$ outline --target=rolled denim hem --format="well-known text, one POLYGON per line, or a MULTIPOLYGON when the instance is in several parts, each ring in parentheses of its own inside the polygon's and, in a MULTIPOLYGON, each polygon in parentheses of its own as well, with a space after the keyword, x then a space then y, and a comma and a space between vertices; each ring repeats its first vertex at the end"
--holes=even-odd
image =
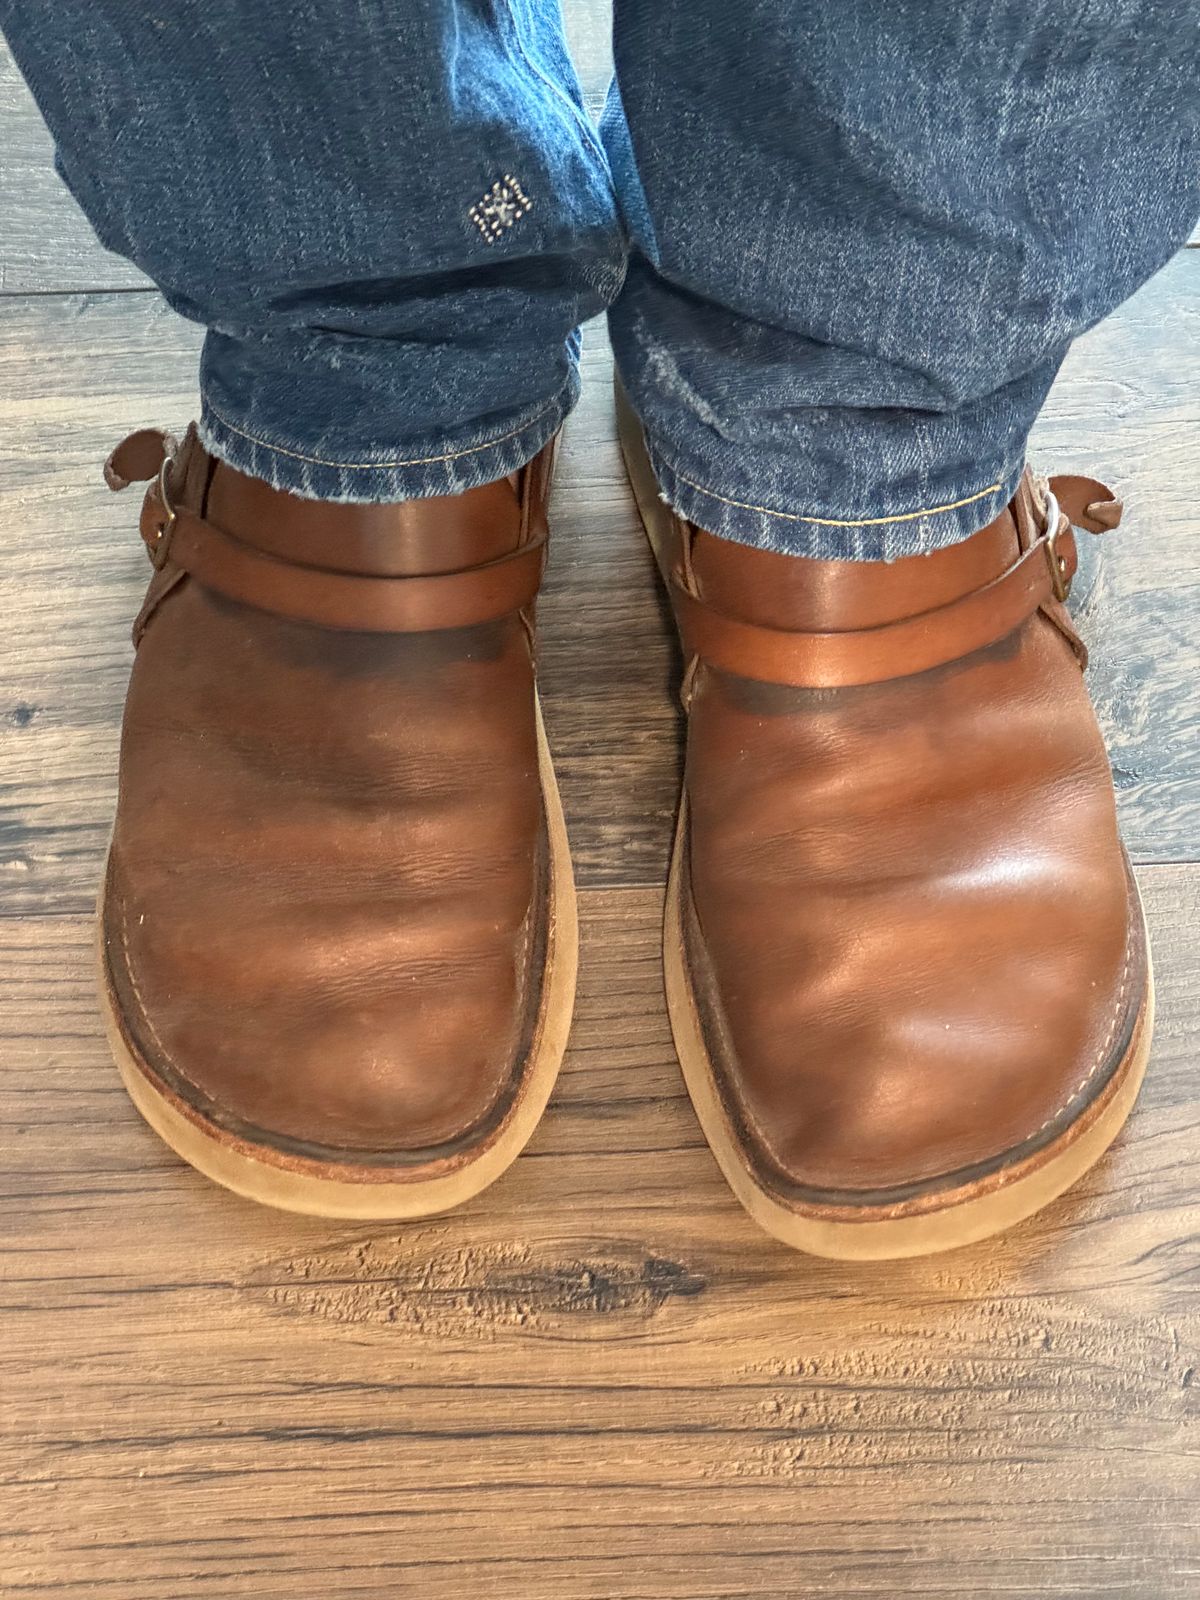
POLYGON ((553 438, 578 399, 580 382, 574 369, 554 399, 487 429, 448 438, 422 441, 416 450, 400 450, 390 457, 338 460, 305 449, 293 440, 269 440, 215 409, 208 397, 202 394, 199 434, 204 447, 237 470, 303 498, 340 503, 380 503, 458 494, 499 479, 523 467, 553 438))
POLYGON ((678 466, 651 437, 646 444, 664 500, 684 518, 714 535, 760 549, 823 560, 891 561, 915 554, 926 554, 966 540, 997 517, 1013 496, 1023 469, 1023 459, 981 485, 970 484, 938 503, 920 507, 890 506, 886 488, 881 485, 877 515, 846 520, 818 507, 785 508, 753 503, 722 492, 719 486, 702 482, 703 473, 678 466))

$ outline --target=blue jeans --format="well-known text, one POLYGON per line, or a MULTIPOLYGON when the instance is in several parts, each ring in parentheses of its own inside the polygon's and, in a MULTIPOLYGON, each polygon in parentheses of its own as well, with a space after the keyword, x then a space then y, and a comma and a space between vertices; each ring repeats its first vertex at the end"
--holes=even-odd
POLYGON ((1200 207, 1200 5, 1182 0, 615 0, 615 81, 598 138, 585 113, 554 0, 300 0, 279 7, 242 1, 0 0, 0 23, 55 135, 61 172, 106 245, 140 265, 178 311, 208 327, 201 372, 203 437, 240 469, 311 498, 381 500, 455 492, 516 470, 557 430, 576 397, 579 323, 609 307, 614 348, 668 499, 700 526, 743 542, 806 555, 881 560, 949 544, 990 521, 1014 488, 1031 424, 1071 340, 1136 289, 1183 241, 1200 207))

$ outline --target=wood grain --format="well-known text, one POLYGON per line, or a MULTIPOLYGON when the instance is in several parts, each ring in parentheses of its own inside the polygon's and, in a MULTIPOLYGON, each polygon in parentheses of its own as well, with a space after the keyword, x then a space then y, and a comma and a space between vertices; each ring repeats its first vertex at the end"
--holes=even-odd
POLYGON ((1147 1093, 1118 1149, 1072 1197, 995 1244, 927 1261, 861 1269, 799 1257, 759 1235, 728 1194, 696 1129, 673 1060, 659 992, 657 890, 587 891, 583 977, 575 1037, 557 1097, 527 1156, 493 1189, 456 1215, 407 1229, 280 1217, 217 1191, 180 1164, 141 1126, 119 1087, 95 1023, 88 919, 57 916, 0 921, 0 1013, 6 1021, 0 1099, 6 1154, 0 1210, 7 1389, 0 1460, 4 1592, 125 1600, 135 1596, 418 1595, 450 1600, 499 1584, 529 1600, 705 1600, 709 1597, 1117 1596, 1179 1600, 1196 1592, 1200 1482, 1196 1432, 1200 1322, 1194 1294, 1200 995, 1192 946, 1200 878, 1175 865, 1140 872, 1158 952, 1163 1023, 1147 1093))
MULTIPOLYGON (((48 166, 49 141, 0 44, 0 597, 7 626, 0 635, 0 1594, 106 1600, 458 1599, 492 1589, 525 1600, 1187 1600, 1200 1591, 1200 1303, 1197 1299, 1200 999, 1200 752, 1196 735, 1200 254, 1184 255, 1074 351, 1036 434, 1040 463, 1104 475, 1127 495, 1127 525, 1103 546, 1085 614, 1098 700, 1156 949, 1161 1020, 1144 1097, 1117 1148, 1076 1192, 1000 1241, 927 1261, 860 1268, 799 1257, 758 1233, 730 1196, 699 1133, 676 1068, 661 996, 658 931, 667 843, 678 784, 677 662, 615 449, 604 336, 588 330, 583 401, 568 429, 555 505, 552 574, 540 615, 547 710, 581 880, 584 948, 576 1028, 558 1093, 529 1151, 497 1186, 455 1215, 406 1229, 285 1217, 236 1201, 184 1167, 138 1122, 109 1061, 93 995, 90 906, 111 813, 130 620, 146 580, 132 502, 102 489, 98 464, 124 430, 192 415, 198 335, 95 242, 48 166)), ((608 72, 605 10, 591 0, 568 0, 567 17, 593 111, 608 72)))
POLYGON ((1200 566, 1200 474, 1196 466, 1195 442, 1200 428, 1200 252, 1184 251, 1134 298, 1075 345, 1034 431, 1031 456, 1048 471, 1080 471, 1110 483, 1127 504, 1120 530, 1099 543, 1100 579, 1082 622, 1093 655, 1088 682, 1111 753, 1126 841, 1137 860, 1196 859, 1200 854, 1200 725, 1196 696, 1200 566))

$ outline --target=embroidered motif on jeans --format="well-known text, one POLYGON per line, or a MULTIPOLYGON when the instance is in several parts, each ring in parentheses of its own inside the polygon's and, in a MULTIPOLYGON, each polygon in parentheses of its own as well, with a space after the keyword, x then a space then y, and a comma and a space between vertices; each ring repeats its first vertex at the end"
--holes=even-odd
POLYGON ((498 180, 477 204, 471 206, 468 213, 489 244, 496 242, 500 237, 531 209, 532 202, 514 177, 506 173, 502 179, 498 180))

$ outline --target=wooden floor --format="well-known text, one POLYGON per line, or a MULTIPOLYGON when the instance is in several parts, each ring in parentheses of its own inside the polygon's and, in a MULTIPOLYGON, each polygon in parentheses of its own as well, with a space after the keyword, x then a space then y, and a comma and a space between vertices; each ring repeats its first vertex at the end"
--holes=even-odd
MULTIPOLYGON (((1200 1258, 1200 979, 1194 937, 1200 903, 1200 789, 1196 674, 1200 587, 1200 251, 1186 252, 1073 354, 1038 432, 1038 460, 1110 477, 1128 497, 1127 529, 1108 542, 1085 622, 1096 653, 1093 675, 1157 953, 1162 1021, 1145 1094, 1119 1147, 1077 1192, 997 1243, 914 1264, 854 1268, 795 1256, 757 1232, 729 1195, 697 1130, 674 1062, 659 984, 658 921, 679 757, 675 659, 614 446, 604 338, 590 330, 584 400, 567 433, 543 626, 545 695, 582 888, 584 951, 576 1030, 559 1091, 529 1151, 497 1186, 457 1215, 410 1228, 331 1224, 267 1213, 208 1186, 154 1140, 126 1102, 107 1054, 92 988, 91 903, 111 812, 129 625, 146 577, 129 504, 103 490, 98 463, 127 428, 190 417, 198 338, 126 267, 99 252, 47 169, 47 142, 10 64, 0 52, 0 597, 0 1301, 0 1593, 102 1600, 345 1600, 361 1596, 459 1600, 489 1592, 520 1600, 972 1600, 979 1595, 1180 1600, 1200 1594, 1200 1310, 1195 1289, 1200 1258)), ((576 7, 593 104, 604 74, 596 7, 576 7)))

